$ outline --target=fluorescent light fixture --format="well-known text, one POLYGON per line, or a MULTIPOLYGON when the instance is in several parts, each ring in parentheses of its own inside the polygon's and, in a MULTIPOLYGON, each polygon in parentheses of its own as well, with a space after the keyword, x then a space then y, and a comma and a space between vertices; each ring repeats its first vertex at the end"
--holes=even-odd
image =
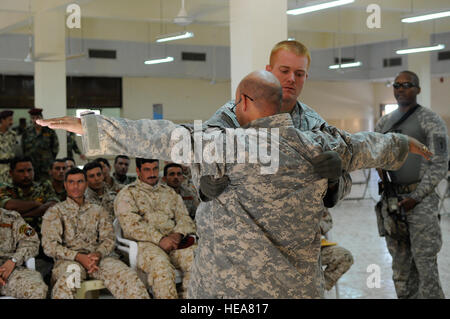
POLYGON ((424 52, 441 50, 445 48, 445 45, 441 44, 437 44, 439 45, 425 47, 421 47, 406 49, 401 49, 396 51, 396 54, 402 55, 403 54, 408 54, 424 52))
POLYGON ((346 63, 333 65, 329 66, 329 69, 336 69, 345 68, 358 67, 362 65, 362 63, 358 61, 359 62, 346 63))
POLYGON ((315 5, 308 6, 300 8, 288 10, 286 14, 293 15, 298 15, 311 12, 330 8, 344 5, 349 4, 354 2, 354 0, 339 0, 335 1, 330 1, 323 3, 315 5))
POLYGON ((184 31, 186 32, 180 32, 169 34, 163 35, 157 38, 156 42, 161 43, 161 42, 165 42, 177 40, 190 38, 194 37, 194 33, 192 32, 184 31))
POLYGON ((165 63, 174 61, 174 58, 169 56, 169 57, 158 59, 148 60, 144 62, 145 64, 149 65, 154 64, 165 63))
POLYGON ((398 109, 398 104, 386 104, 385 107, 384 112, 385 110, 385 114, 388 114, 398 109))
POLYGON ((413 23, 418 22, 435 19, 446 17, 449 17, 450 15, 450 11, 445 11, 443 12, 431 13, 422 15, 404 18, 401 21, 404 23, 413 23))

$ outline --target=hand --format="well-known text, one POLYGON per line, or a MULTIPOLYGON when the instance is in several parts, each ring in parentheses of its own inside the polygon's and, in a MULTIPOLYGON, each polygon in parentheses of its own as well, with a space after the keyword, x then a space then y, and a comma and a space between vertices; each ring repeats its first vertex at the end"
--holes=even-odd
POLYGON ((92 254, 84 254, 78 253, 76 256, 75 260, 81 264, 87 271, 89 274, 98 270, 98 266, 95 264, 99 261, 97 261, 92 254))
POLYGON ((36 123, 42 126, 47 126, 52 129, 60 129, 82 135, 84 134, 81 122, 81 119, 80 119, 76 117, 64 116, 66 117, 61 117, 44 120, 45 119, 38 119, 36 123))
POLYGON ((98 264, 101 258, 101 254, 99 253, 91 253, 86 256, 91 260, 92 265, 90 269, 88 269, 88 274, 90 274, 98 270, 98 264))
POLYGON ((169 236, 171 235, 164 237, 160 240, 159 245, 166 253, 168 253, 173 250, 176 250, 178 247, 179 240, 177 243, 177 240, 172 237, 174 236, 169 236))
POLYGON ((403 207, 404 211, 407 212, 411 210, 416 206, 418 202, 414 199, 412 198, 406 198, 404 199, 398 203, 399 208, 400 207, 403 207))
POLYGON ((323 178, 335 180, 340 178, 342 174, 342 161, 338 153, 334 151, 325 151, 312 159, 311 162, 314 168, 314 172, 319 175, 323 178))
POLYGON ((425 145, 421 143, 417 140, 415 138, 411 137, 408 136, 409 144, 409 152, 423 156, 426 160, 430 160, 431 156, 433 156, 433 154, 425 145))
POLYGON ((216 198, 226 189, 230 182, 229 178, 226 175, 220 178, 215 178, 211 175, 205 175, 207 176, 202 176, 200 179, 200 190, 202 194, 206 196, 210 199, 212 199, 216 198))
POLYGON ((177 244, 177 247, 178 245, 181 241, 183 237, 184 236, 180 233, 171 233, 167 236, 173 238, 174 240, 177 244))
POLYGON ((8 278, 14 269, 15 267, 15 263, 11 260, 7 260, 0 268, 0 286, 4 286, 5 285, 8 278))
POLYGON ((80 157, 81 159, 86 161, 87 159, 87 158, 84 154, 80 154, 80 157))

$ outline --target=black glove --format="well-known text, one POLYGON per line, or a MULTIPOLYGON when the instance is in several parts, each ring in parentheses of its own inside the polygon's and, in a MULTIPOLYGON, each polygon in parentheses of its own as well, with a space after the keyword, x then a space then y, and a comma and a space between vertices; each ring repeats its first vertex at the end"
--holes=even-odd
POLYGON ((314 172, 318 174, 323 178, 333 180, 337 180, 342 174, 342 162, 340 157, 338 153, 334 151, 325 151, 311 160, 312 164, 314 168, 314 172))
POLYGON ((227 175, 220 178, 215 178, 211 175, 209 175, 200 177, 200 194, 204 196, 201 198, 205 201, 211 200, 217 197, 225 190, 228 185, 230 181, 227 175))

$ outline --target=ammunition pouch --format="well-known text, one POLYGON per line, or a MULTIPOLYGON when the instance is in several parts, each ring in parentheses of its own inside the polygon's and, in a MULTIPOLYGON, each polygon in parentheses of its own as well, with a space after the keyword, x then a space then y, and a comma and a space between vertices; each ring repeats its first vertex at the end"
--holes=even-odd
POLYGON ((402 209, 398 207, 399 198, 393 197, 387 198, 383 197, 377 204, 375 208, 376 213, 378 230, 381 237, 388 236, 396 240, 406 241, 409 240, 409 233, 408 226, 405 213, 402 209))

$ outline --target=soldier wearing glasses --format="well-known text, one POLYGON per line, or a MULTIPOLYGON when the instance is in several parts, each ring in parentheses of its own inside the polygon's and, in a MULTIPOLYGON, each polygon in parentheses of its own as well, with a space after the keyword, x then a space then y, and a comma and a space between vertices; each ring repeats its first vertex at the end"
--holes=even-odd
POLYGON ((408 71, 403 71, 396 77, 394 85, 394 94, 399 106, 397 110, 382 117, 376 125, 375 131, 385 133, 389 131, 401 133, 415 138, 427 146, 434 154, 430 161, 424 161, 418 156, 410 154, 403 166, 395 171, 388 171, 386 176, 391 180, 393 192, 398 198, 398 213, 400 214, 403 227, 395 227, 395 219, 389 218, 388 205, 385 195, 380 203, 378 214, 384 217, 379 219, 379 227, 380 235, 385 236, 388 249, 392 257, 393 278, 398 298, 444 298, 438 272, 437 255, 442 245, 442 240, 438 212, 439 199, 434 190, 438 184, 447 175, 447 163, 448 157, 447 142, 448 138, 446 125, 440 116, 426 107, 420 106, 417 102, 417 96, 420 92, 419 79, 415 73, 408 71))

